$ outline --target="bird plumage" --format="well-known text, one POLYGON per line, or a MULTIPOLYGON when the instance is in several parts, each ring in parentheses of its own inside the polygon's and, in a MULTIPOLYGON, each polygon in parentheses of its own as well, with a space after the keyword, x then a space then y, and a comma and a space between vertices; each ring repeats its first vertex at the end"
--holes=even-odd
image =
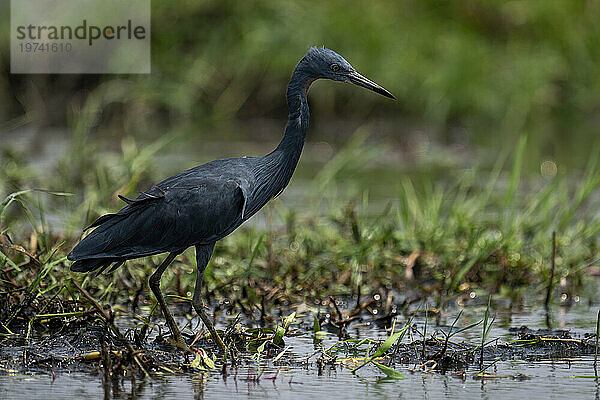
POLYGON ((122 265, 126 260, 166 252, 170 253, 151 275, 149 285, 159 304, 176 343, 183 348, 188 348, 160 290, 160 277, 177 255, 190 246, 196 246, 197 274, 192 305, 222 352, 227 349, 202 305, 201 290, 204 270, 210 259, 216 241, 226 236, 257 212, 271 199, 279 194, 288 184, 299 160, 309 123, 308 90, 313 80, 326 78, 362 86, 388 97, 394 98, 387 90, 356 72, 348 62, 332 50, 311 48, 296 67, 289 82, 286 95, 289 109, 289 116, 284 135, 276 149, 262 157, 231 158, 213 161, 188 170, 164 180, 133 199, 119 196, 126 204, 119 212, 102 216, 89 227, 95 229, 77 244, 67 257, 73 262, 71 269, 78 272, 103 271, 112 265, 111 270, 122 265))
POLYGON ((89 227, 95 229, 80 241, 68 255, 68 259, 74 262, 71 267, 73 271, 86 272, 110 266, 119 267, 125 260, 167 252, 178 254, 190 246, 209 246, 228 235, 259 210, 271 199, 281 193, 289 182, 298 162, 304 143, 309 123, 309 109, 306 95, 310 84, 319 77, 357 84, 391 97, 389 92, 358 74, 346 60, 331 50, 323 48, 311 48, 295 68, 288 86, 286 96, 289 109, 289 118, 283 138, 275 150, 262 157, 227 158, 213 161, 185 171, 164 180, 142 193, 136 199, 120 198, 128 204, 116 213, 102 216, 89 227))
POLYGON ((125 200, 128 204, 116 213, 102 216, 89 227, 95 229, 78 244, 68 256, 74 263, 70 269, 80 272, 90 271, 111 263, 116 263, 124 260, 168 252, 178 253, 193 245, 213 243, 229 234, 259 210, 284 184, 283 180, 271 188, 264 176, 266 171, 271 176, 277 176, 279 156, 266 156, 270 162, 265 162, 264 157, 236 158, 217 160, 188 170, 160 182, 133 200, 125 200))

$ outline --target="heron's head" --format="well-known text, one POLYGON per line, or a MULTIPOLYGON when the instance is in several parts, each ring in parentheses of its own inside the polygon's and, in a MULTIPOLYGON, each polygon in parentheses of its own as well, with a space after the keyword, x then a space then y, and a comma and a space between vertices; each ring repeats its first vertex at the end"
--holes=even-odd
POLYGON ((358 73, 344 58, 334 51, 326 48, 319 48, 311 47, 305 56, 302 61, 305 71, 316 79, 324 78, 353 84, 364 87, 389 98, 396 99, 388 90, 358 73))

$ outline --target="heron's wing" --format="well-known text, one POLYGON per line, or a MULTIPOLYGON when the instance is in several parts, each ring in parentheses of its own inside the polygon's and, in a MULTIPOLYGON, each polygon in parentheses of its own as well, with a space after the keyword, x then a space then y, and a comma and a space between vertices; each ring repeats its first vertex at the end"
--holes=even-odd
POLYGON ((135 199, 131 199, 122 195, 117 196, 128 205, 116 213, 110 214, 106 214, 96 219, 93 223, 88 226, 84 228, 84 231, 98 226, 104 223, 116 215, 126 215, 133 211, 135 206, 143 205, 144 204, 161 199, 165 197, 164 191, 157 186, 153 186, 153 187, 143 192, 135 199))
POLYGON ((152 188, 135 199, 127 199, 128 205, 116 213, 102 216, 90 227, 97 227, 77 245, 69 255, 69 259, 113 257, 132 258, 165 252, 181 251, 190 245, 212 243, 227 235, 241 224, 246 200, 244 185, 233 179, 217 179, 201 177, 195 177, 191 179, 183 179, 171 185, 152 188))
POLYGON ((249 193, 251 193, 251 188, 247 180, 245 179, 238 179, 233 182, 235 182, 243 197, 243 202, 241 212, 241 220, 245 220, 246 215, 246 211, 248 203, 249 193))
MULTIPOLYGON (((242 157, 240 158, 233 158, 216 160, 182 172, 159 183, 155 187, 162 190, 168 190, 172 188, 180 188, 185 187, 192 188, 202 186, 204 183, 212 181, 217 182, 224 182, 227 186, 228 193, 233 193, 239 190, 243 198, 243 202, 241 210, 241 217, 244 221, 248 215, 247 211, 249 207, 250 195, 253 191, 251 182, 256 181, 251 166, 252 161, 257 157, 242 157)), ((236 197, 240 193, 235 193, 236 197)))
POLYGON ((121 195, 117 195, 120 199, 129 205, 138 205, 146 202, 164 198, 166 193, 158 186, 154 186, 148 190, 143 192, 135 199, 131 199, 121 195))

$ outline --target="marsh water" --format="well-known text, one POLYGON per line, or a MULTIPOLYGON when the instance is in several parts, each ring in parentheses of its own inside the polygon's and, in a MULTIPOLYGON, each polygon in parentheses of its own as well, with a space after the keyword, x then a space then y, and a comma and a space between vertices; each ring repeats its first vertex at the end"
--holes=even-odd
MULTIPOLYGON (((128 399, 265 398, 271 397, 296 399, 337 397, 385 399, 389 398, 428 399, 442 398, 485 399, 492 398, 521 399, 534 393, 536 398, 562 399, 600 398, 600 382, 594 378, 594 355, 559 357, 537 351, 518 359, 486 360, 485 365, 494 364, 486 370, 487 378, 474 377, 480 368, 475 364, 459 370, 428 371, 413 364, 396 363, 394 367, 405 375, 406 379, 394 380, 387 378, 375 367, 367 366, 354 373, 350 370, 357 364, 340 358, 337 363, 320 368, 314 355, 316 347, 312 333, 307 333, 296 337, 286 338, 287 353, 274 363, 271 359, 256 360, 248 357, 235 368, 230 368, 224 376, 220 371, 177 374, 158 374, 149 379, 138 379, 133 382, 129 379, 118 378, 107 387, 103 386, 101 372, 70 372, 56 369, 54 377, 50 372, 18 371, 0 376, 0 398, 22 398, 33 399, 66 398, 94 399, 105 396, 128 399)), ((557 307, 547 314, 542 306, 526 305, 518 311, 509 311, 506 304, 497 303, 496 319, 489 337, 505 343, 515 339, 515 330, 527 328, 532 331, 547 329, 549 321, 553 330, 566 329, 575 340, 595 331, 595 314, 598 306, 580 301, 569 306, 557 307)), ((350 337, 385 338, 389 333, 380 326, 364 323, 348 329, 350 337)), ((476 302, 465 306, 457 327, 469 324, 480 318, 486 307, 476 302)), ((435 326, 429 320, 429 330, 446 330, 459 309, 451 306, 449 311, 442 313, 439 325, 435 326)), ((480 328, 466 331, 453 341, 477 342, 480 338, 480 328)), ((328 334, 320 344, 326 348, 337 342, 336 334, 328 334)), ((421 316, 413 321, 422 329, 425 320, 421 316)))

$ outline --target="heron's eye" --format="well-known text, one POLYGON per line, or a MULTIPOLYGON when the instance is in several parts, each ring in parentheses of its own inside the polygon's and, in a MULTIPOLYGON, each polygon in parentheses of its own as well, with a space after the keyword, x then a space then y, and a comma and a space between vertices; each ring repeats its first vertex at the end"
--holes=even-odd
POLYGON ((331 66, 331 70, 334 72, 338 72, 340 70, 340 66, 337 64, 332 64, 331 66))

